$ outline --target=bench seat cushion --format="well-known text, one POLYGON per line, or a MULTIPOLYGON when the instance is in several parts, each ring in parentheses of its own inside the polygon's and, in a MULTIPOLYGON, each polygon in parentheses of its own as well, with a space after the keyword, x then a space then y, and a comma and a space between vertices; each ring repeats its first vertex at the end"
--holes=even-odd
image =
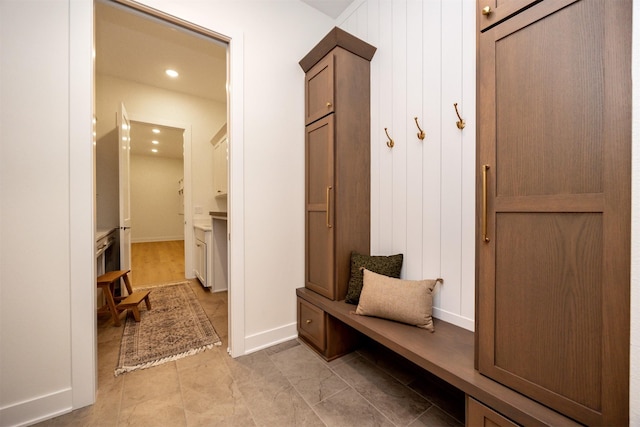
POLYGON ((417 326, 433 332, 434 328, 432 316, 433 293, 437 280, 406 280, 391 278, 365 269, 363 273, 363 286, 356 312, 356 314, 383 318, 417 326))

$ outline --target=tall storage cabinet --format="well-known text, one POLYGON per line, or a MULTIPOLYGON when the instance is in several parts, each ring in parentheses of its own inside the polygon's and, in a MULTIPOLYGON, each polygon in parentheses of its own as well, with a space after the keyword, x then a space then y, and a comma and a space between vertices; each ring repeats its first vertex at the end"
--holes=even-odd
MULTIPOLYGON (((329 34, 299 62, 305 73, 305 123, 306 127, 305 150, 306 184, 305 213, 306 242, 305 251, 305 287, 331 300, 345 299, 350 273, 350 256, 352 251, 368 254, 370 249, 370 64, 376 48, 335 27, 329 34)), ((347 343, 344 334, 338 331, 328 315, 308 302, 298 300, 299 335, 329 359, 335 357, 347 348, 337 342, 347 343)))
POLYGON ((631 114, 631 1, 565 0, 535 2, 514 0, 500 2, 502 9, 493 9, 478 0, 478 190, 477 363, 480 372, 586 425, 628 425, 629 405, 630 197, 631 114), (499 14, 516 14, 503 21, 499 14))

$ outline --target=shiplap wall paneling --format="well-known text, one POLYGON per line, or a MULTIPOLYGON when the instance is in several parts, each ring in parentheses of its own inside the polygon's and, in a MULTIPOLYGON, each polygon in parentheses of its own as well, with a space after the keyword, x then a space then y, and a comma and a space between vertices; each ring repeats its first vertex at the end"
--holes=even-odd
POLYGON ((422 12, 416 16, 421 19, 423 47, 421 53, 423 65, 422 79, 423 127, 427 136, 423 142, 422 170, 423 190, 421 215, 422 225, 423 269, 422 278, 432 278, 441 276, 441 252, 440 248, 441 230, 441 189, 440 184, 442 164, 441 165, 442 134, 441 85, 442 75, 441 0, 427 0, 422 2, 422 12))
POLYGON ((338 22, 339 26, 376 46, 378 50, 372 62, 371 82, 372 86, 371 134, 372 138, 371 253, 376 254, 404 253, 403 277, 412 279, 442 276, 446 283, 438 291, 435 303, 435 315, 466 328, 473 329, 474 283, 474 175, 475 144, 473 122, 467 118, 467 127, 462 131, 456 127, 457 118, 453 106, 456 101, 462 114, 475 115, 475 56, 463 58, 475 44, 473 3, 465 0, 366 0, 351 6, 338 22), (423 142, 417 138, 416 115, 427 135, 423 142), (392 149, 386 146, 385 126, 396 143, 392 149))
POLYGON ((462 105, 464 105, 465 118, 467 125, 463 131, 462 166, 463 179, 462 184, 462 250, 460 315, 468 321, 467 327, 473 328, 475 315, 475 226, 476 222, 475 205, 476 141, 475 137, 476 123, 476 42, 476 6, 474 1, 462 1, 462 105))
POLYGON ((418 138, 414 117, 418 117, 418 121, 423 124, 423 73, 424 59, 422 54, 423 50, 422 0, 407 0, 405 12, 406 16, 406 37, 404 54, 406 58, 406 110, 403 118, 403 124, 406 129, 406 212, 406 254, 412 254, 405 259, 405 277, 413 279, 419 279, 423 277, 423 223, 422 219, 423 197, 423 159, 424 141, 418 138))
POLYGON ((392 239, 391 252, 396 253, 405 253, 405 260, 403 267, 403 277, 407 277, 406 271, 407 261, 411 256, 407 251, 407 239, 406 232, 408 228, 407 221, 407 148, 408 143, 406 126, 408 90, 407 79, 407 17, 406 0, 397 0, 392 2, 391 16, 392 20, 392 65, 391 96, 392 114, 388 119, 391 123, 391 135, 395 140, 395 146, 387 154, 392 157, 392 180, 393 184, 391 198, 393 208, 391 225, 392 229, 392 239))
POLYGON ((449 315, 459 315, 461 296, 461 235, 462 161, 462 131, 455 125, 458 119, 453 105, 458 102, 458 108, 462 116, 466 110, 462 102, 462 73, 461 48, 462 44, 461 11, 462 7, 461 0, 448 0, 442 2, 442 22, 447 24, 442 26, 442 53, 441 57, 443 74, 441 81, 442 95, 441 105, 442 117, 442 156, 441 189, 442 193, 441 242, 441 274, 445 281, 436 295, 434 303, 440 311, 440 317, 449 321, 449 315))
POLYGON ((386 146, 387 138, 383 128, 388 128, 392 138, 399 139, 394 135, 393 122, 393 87, 391 83, 394 79, 393 58, 393 21, 392 2, 382 0, 379 4, 379 48, 376 53, 379 67, 379 80, 371 83, 379 87, 380 98, 378 106, 379 110, 379 121, 372 134, 373 150, 379 151, 379 160, 376 168, 372 168, 372 173, 378 173, 379 180, 378 196, 379 200, 378 211, 378 222, 372 229, 372 233, 378 233, 378 246, 374 254, 390 254, 393 249, 394 216, 393 195, 394 186, 393 177, 393 149, 386 146))

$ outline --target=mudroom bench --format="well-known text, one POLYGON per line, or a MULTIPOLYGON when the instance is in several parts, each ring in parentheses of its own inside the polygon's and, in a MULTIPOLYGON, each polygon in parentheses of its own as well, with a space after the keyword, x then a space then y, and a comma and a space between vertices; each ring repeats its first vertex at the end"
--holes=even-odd
POLYGON ((474 367, 474 333, 439 319, 435 319, 435 332, 396 322, 373 317, 354 315, 355 306, 344 302, 331 300, 305 288, 298 288, 296 292, 298 299, 298 327, 301 338, 329 360, 352 349, 357 337, 354 330, 379 343, 467 394, 467 426, 475 425, 469 419, 469 410, 487 412, 489 416, 508 417, 497 425, 515 425, 509 419, 521 425, 571 426, 580 424, 480 374, 474 367), (330 340, 333 332, 341 337, 336 340, 330 340))

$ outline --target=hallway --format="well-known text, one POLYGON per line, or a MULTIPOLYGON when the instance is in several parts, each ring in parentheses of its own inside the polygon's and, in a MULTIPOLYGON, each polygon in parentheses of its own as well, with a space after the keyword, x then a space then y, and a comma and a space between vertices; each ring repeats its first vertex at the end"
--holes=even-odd
MULTIPOLYGON (((117 364, 123 327, 113 327, 110 316, 99 316, 97 326, 98 354, 98 388, 96 404, 38 424, 43 427, 58 426, 251 426, 462 426, 464 422, 464 395, 375 343, 369 343, 359 350, 331 362, 326 362, 305 345, 294 339, 233 360, 227 353, 228 339, 227 292, 212 293, 200 285, 196 278, 188 282, 222 341, 222 345, 201 353, 151 368, 127 373, 114 378, 114 369, 117 364)), ((183 243, 176 242, 134 244, 132 250, 132 275, 134 288, 184 280, 183 243)))

